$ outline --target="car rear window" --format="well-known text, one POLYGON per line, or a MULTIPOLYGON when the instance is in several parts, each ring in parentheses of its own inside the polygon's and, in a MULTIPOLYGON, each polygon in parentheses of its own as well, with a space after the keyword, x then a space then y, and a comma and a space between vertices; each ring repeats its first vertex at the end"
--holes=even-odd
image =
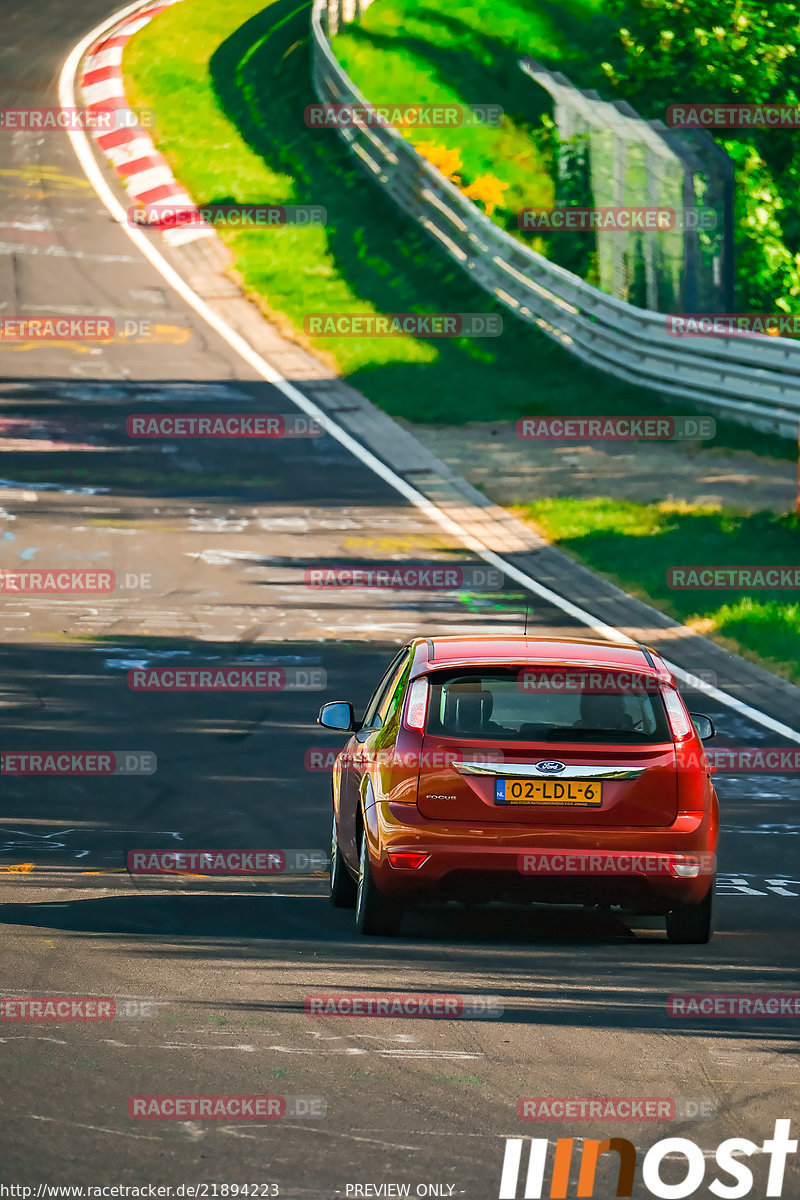
POLYGON ((516 669, 468 670, 435 674, 429 677, 431 692, 428 706, 427 733, 478 740, 607 742, 636 744, 668 742, 672 740, 661 695, 653 678, 581 668, 547 672, 537 668, 523 667, 516 669))

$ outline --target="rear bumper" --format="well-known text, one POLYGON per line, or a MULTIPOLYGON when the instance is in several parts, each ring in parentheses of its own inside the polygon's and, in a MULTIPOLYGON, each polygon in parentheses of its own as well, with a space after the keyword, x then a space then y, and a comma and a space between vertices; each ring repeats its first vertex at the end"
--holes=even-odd
POLYGON ((711 813, 680 814, 672 826, 665 828, 574 829, 503 825, 458 827, 425 820, 415 806, 379 803, 366 813, 373 871, 377 887, 386 895, 408 903, 452 898, 474 903, 498 899, 549 903, 616 904, 642 912, 665 912, 679 904, 697 903, 704 898, 713 879, 717 832, 711 813), (416 869, 393 867, 388 855, 397 850, 425 851, 429 857, 416 869), (700 857, 699 874, 676 877, 670 865, 680 860, 680 856, 700 857))

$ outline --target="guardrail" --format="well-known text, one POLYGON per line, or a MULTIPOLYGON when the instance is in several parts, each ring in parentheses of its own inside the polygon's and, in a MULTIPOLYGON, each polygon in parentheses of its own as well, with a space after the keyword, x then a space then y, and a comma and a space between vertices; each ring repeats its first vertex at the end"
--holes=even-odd
MULTIPOLYGON (((603 292, 519 242, 485 215, 391 126, 357 123, 337 128, 367 175, 428 233, 451 258, 487 293, 587 364, 627 382, 689 399, 704 409, 768 432, 796 438, 800 419, 800 341, 752 334, 688 338, 668 334, 665 315, 636 307, 603 292)), ((335 58, 327 36, 328 0, 314 0, 311 19, 313 89, 321 103, 372 107, 335 58)), ((348 19, 339 0, 331 0, 338 19, 348 19)))

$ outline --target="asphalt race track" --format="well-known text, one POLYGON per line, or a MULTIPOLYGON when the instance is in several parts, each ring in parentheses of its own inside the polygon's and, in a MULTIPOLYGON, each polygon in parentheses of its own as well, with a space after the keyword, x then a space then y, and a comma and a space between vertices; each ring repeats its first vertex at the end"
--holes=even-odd
MULTIPOLYGON (((163 335, 89 349, 74 343, 0 346, 0 567, 96 568, 152 576, 151 586, 103 596, 3 597, 0 610, 2 749, 154 752, 159 768, 151 775, 4 777, 0 797, 0 958, 3 995, 95 996, 148 1001, 138 1017, 108 1021, 4 1022, 0 1029, 0 1184, 275 1184, 281 1197, 378 1196, 365 1185, 409 1184, 411 1194, 496 1198, 506 1138, 628 1137, 641 1152, 664 1137, 688 1137, 703 1149, 710 1184, 716 1146, 732 1136, 763 1144, 779 1118, 798 1118, 797 1018, 676 1020, 666 1014, 669 993, 793 992, 799 989, 800 785, 792 776, 732 776, 718 780, 723 822, 718 932, 710 947, 668 946, 660 920, 635 926, 600 910, 458 910, 411 916, 397 941, 357 938, 349 914, 329 907, 323 875, 297 872, 271 879, 131 878, 124 869, 131 848, 243 847, 327 852, 330 823, 329 774, 308 768, 308 751, 342 744, 313 723, 322 699, 347 697, 363 705, 394 649, 416 633, 520 627, 525 598, 515 586, 487 595, 315 591, 304 585, 305 569, 320 563, 458 561, 468 554, 330 437, 273 440, 130 443, 124 421, 134 412, 290 412, 292 408, 176 296, 101 206, 64 135, 0 132, 0 315, 97 314, 151 318, 163 335), (503 1013, 487 1020, 318 1019, 305 1015, 305 996, 338 990, 498 997, 503 1013), (125 684, 128 668, 273 665, 311 681, 326 673, 325 689, 212 693, 136 692, 125 684), (674 1122, 521 1122, 516 1101, 529 1096, 648 1096, 707 1102, 704 1121, 684 1106, 674 1122), (281 1120, 141 1120, 128 1117, 128 1097, 145 1094, 266 1094, 300 1099, 281 1120)), ((0 105, 57 104, 57 73, 73 45, 114 9, 100 0, 1 2, 0 105)), ((728 745, 780 745, 780 739, 718 704, 697 697, 728 745)), ((578 633, 570 618, 536 600, 528 628, 535 633, 578 633)), ((789 1156, 783 1196, 800 1195, 799 1156, 789 1156)), ((754 1197, 765 1195, 766 1155, 753 1155, 754 1197)), ((665 1182, 684 1177, 681 1157, 662 1166, 665 1182)), ((615 1194, 610 1171, 599 1193, 615 1194)))

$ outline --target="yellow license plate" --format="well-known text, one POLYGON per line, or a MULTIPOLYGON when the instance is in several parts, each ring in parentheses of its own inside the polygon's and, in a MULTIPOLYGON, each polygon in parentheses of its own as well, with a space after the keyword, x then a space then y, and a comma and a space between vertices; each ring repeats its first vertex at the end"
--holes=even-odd
POLYGON ((530 804, 589 807, 602 805, 602 784, 595 781, 580 782, 572 780, 502 779, 496 781, 496 803, 500 805, 530 804))

